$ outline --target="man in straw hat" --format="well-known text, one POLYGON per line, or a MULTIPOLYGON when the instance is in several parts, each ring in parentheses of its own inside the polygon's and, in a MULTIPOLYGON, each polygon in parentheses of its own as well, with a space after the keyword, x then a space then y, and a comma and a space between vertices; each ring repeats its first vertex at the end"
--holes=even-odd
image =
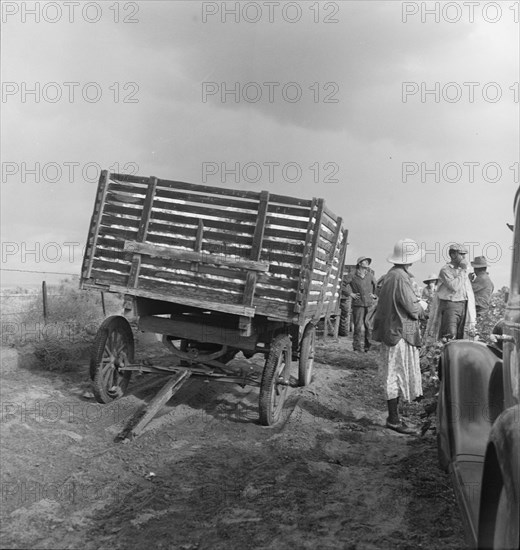
POLYGON ((439 280, 435 297, 431 305, 431 311, 426 332, 428 338, 435 340, 442 338, 448 340, 474 336, 476 319, 475 300, 467 269, 466 256, 467 252, 464 246, 453 242, 449 249, 450 262, 441 268, 439 275, 439 280))
POLYGON ((480 316, 488 310, 489 308, 491 297, 494 291, 494 285, 487 272, 487 262, 485 256, 477 256, 471 264, 475 272, 469 275, 475 299, 475 304, 477 316, 480 316))
POLYGON ((422 295, 423 300, 430 304, 436 291, 437 285, 438 277, 435 273, 431 273, 427 278, 422 281, 426 286, 423 288, 422 295))
POLYGON ((418 434, 417 429, 409 426, 399 417, 398 408, 399 398, 409 401, 422 396, 422 384, 419 357, 419 348, 421 341, 419 321, 424 315, 425 302, 421 304, 413 288, 413 277, 408 271, 410 266, 424 256, 417 243, 410 239, 402 239, 395 244, 393 254, 386 259, 394 265, 385 276, 374 320, 373 338, 382 343, 380 369, 388 411, 386 427, 403 434, 418 434))
POLYGON ((347 281, 346 294, 352 298, 352 314, 354 326, 353 343, 353 347, 354 351, 363 351, 363 343, 364 345, 364 351, 368 352, 371 346, 370 340, 371 334, 371 317, 370 319, 371 308, 376 298, 376 281, 374 276, 369 267, 372 261, 370 257, 362 256, 357 259, 356 268, 347 281))

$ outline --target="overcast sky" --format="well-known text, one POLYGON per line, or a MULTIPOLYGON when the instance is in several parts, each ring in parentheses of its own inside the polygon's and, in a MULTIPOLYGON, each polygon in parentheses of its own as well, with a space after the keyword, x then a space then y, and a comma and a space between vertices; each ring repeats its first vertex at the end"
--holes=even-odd
MULTIPOLYGON (((519 179, 519 42, 518 2, 482 3, 367 1, 242 2, 234 14, 235 2, 161 1, 131 2, 2 2, 1 64, 2 88, 1 154, 2 268, 79 273, 100 168, 225 187, 268 191, 307 198, 322 197, 349 229, 348 264, 362 254, 372 257, 377 276, 389 269, 386 259, 398 238, 416 239, 430 253, 411 270, 419 280, 444 265, 446 244, 456 241, 468 244, 473 256, 485 254, 491 263, 490 274, 497 287, 509 284, 512 234, 505 225, 513 220, 512 203, 519 179)), ((58 280, 59 276, 2 271, 2 285, 58 280)))

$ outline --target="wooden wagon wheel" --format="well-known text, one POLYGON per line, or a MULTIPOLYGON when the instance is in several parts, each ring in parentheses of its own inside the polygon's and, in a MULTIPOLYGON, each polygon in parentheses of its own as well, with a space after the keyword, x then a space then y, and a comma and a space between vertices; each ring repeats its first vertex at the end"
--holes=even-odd
POLYGON ((300 386, 306 386, 311 383, 315 354, 316 332, 316 326, 312 323, 308 323, 305 327, 300 345, 298 381, 300 386))
POLYGON ((275 337, 271 344, 264 368, 260 389, 259 406, 259 411, 260 423, 267 426, 274 425, 279 421, 288 391, 288 382, 291 359, 291 341, 289 336, 283 334, 275 337))
POLYGON ((120 316, 111 316, 104 321, 97 332, 92 350, 90 362, 90 373, 93 380, 93 391, 97 401, 101 403, 108 403, 123 396, 126 390, 131 376, 131 371, 120 371, 121 367, 133 362, 134 358, 134 341, 132 331, 126 319, 120 316))

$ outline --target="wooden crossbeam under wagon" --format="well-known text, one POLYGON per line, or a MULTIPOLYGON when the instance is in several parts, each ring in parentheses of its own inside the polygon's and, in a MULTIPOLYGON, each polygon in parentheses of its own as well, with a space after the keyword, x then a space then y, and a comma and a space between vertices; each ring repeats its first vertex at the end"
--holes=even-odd
MULTIPOLYGON (((182 371, 237 382, 225 365, 241 350, 247 358, 258 352, 264 354, 266 361, 261 380, 246 380, 260 386, 260 422, 268 426, 279 420, 288 387, 294 382, 303 386, 311 382, 317 322, 339 315, 340 289, 347 244, 347 231, 342 228, 342 220, 327 208, 323 199, 309 200, 268 193, 228 189, 160 179, 109 173, 103 170, 99 181, 82 268, 80 287, 125 294, 124 314, 107 319, 99 329, 91 361, 91 375, 97 400, 105 403, 123 396, 133 370, 143 371, 143 366, 134 364, 133 336, 129 320, 135 320, 139 330, 163 335, 163 342, 180 361, 182 366, 165 369, 177 379, 182 371), (298 361, 298 375, 291 379, 292 361, 298 361)), ((164 400, 190 376, 184 375, 160 396, 164 400)))

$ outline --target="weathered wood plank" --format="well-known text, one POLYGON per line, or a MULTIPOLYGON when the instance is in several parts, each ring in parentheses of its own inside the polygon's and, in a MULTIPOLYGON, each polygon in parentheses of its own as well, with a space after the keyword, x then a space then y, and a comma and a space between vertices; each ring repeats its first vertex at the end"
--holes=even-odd
MULTIPOLYGON (((171 226, 160 226, 150 222, 147 241, 159 244, 170 244, 174 246, 184 246, 192 249, 197 231, 196 226, 180 228, 170 235, 165 230, 172 230, 171 226)), ((249 248, 252 244, 253 235, 241 235, 226 233, 209 229, 206 219, 203 243, 203 250, 210 246, 224 253, 228 250, 231 255, 231 249, 238 248, 243 251, 245 247, 249 248), (219 244, 220 248, 215 248, 219 244)), ((270 252, 283 255, 288 254, 301 256, 305 244, 301 241, 279 241, 263 237, 264 256, 268 257, 270 252)), ((131 240, 136 234, 137 228, 123 229, 105 225, 102 230, 100 237, 107 246, 109 240, 113 242, 113 246, 122 248, 124 240, 131 240), (114 239, 106 239, 106 237, 114 237, 114 239)), ((279 256, 276 261, 282 261, 283 257, 279 256)))
POLYGON ((149 178, 142 178, 146 180, 146 185, 136 183, 126 182, 120 182, 113 179, 111 174, 111 179, 109 185, 110 191, 117 193, 130 194, 140 196, 144 199, 148 185, 149 178))
MULTIPOLYGON (((282 229, 287 228, 292 230, 294 229, 307 230, 307 219, 297 219, 285 217, 276 217, 268 215, 266 221, 266 225, 274 229, 276 225, 279 226, 275 228, 282 229)), ((304 231, 301 231, 302 235, 304 234, 304 231)))
POLYGON ((107 227, 118 226, 127 230, 135 229, 137 233, 139 226, 139 220, 121 216, 122 217, 114 216, 116 215, 103 214, 100 225, 107 227))
MULTIPOLYGON (((146 240, 152 206, 154 200, 157 178, 153 177, 150 177, 145 199, 141 213, 141 217, 139 221, 139 226, 135 240, 142 243, 146 240)), ((130 287, 137 287, 139 275, 141 267, 141 257, 139 253, 134 253, 128 278, 128 283, 126 284, 130 287)))
MULTIPOLYGON (((226 188, 209 186, 171 180, 159 179, 157 184, 162 188, 170 188, 180 190, 191 191, 219 195, 227 195, 233 197, 238 197, 253 200, 258 200, 260 194, 257 192, 238 190, 226 188)), ((307 199, 303 199, 282 195, 272 194, 271 200, 278 203, 305 207, 310 207, 311 201, 307 199)), ((147 183, 147 178, 122 174, 112 174, 112 179, 123 182, 147 183)))
MULTIPOLYGON (((161 334, 167 334, 179 339, 186 338, 201 342, 213 343, 235 347, 242 349, 254 349, 258 339, 258 335, 254 333, 247 337, 240 333, 236 323, 232 326, 227 326, 220 323, 215 325, 214 315, 204 315, 205 319, 196 318, 192 321, 189 317, 166 319, 147 315, 139 319, 138 326, 140 330, 161 334)), ((244 317, 248 320, 252 317, 244 317)))
POLYGON ((331 234, 334 234, 337 226, 338 225, 336 221, 331 219, 327 216, 326 216, 324 212, 324 215, 322 219, 322 225, 324 225, 329 231, 330 229, 331 234))
POLYGON ((261 253, 265 227, 267 211, 269 200, 269 193, 265 191, 261 191, 260 200, 258 207, 258 212, 257 219, 250 256, 250 259, 254 261, 259 261, 261 253))
POLYGON ((225 279, 221 278, 212 278, 194 271, 174 272, 163 269, 152 268, 143 266, 141 269, 142 276, 152 281, 163 282, 178 286, 182 289, 188 286, 193 289, 200 288, 211 290, 217 294, 219 290, 231 292, 237 295, 242 295, 245 284, 245 273, 242 274, 241 280, 228 278, 225 279))
POLYGON ((334 222, 337 223, 338 217, 338 216, 331 211, 325 204, 324 206, 324 214, 334 222))
MULTIPOLYGON (((269 272, 262 272, 258 273, 257 284, 262 285, 270 285, 276 287, 281 290, 295 290, 297 284, 296 280, 296 276, 299 272, 299 268, 292 269, 275 266, 270 266, 269 272)), ((98 246, 98 255, 95 261, 99 269, 112 269, 116 268, 127 275, 132 258, 132 253, 123 251, 123 243, 121 243, 121 250, 104 249, 98 246)), ((244 279, 246 273, 242 270, 238 270, 224 266, 219 267, 208 264, 199 264, 196 271, 200 274, 240 279, 244 279)), ((172 270, 176 269, 183 270, 190 273, 191 267, 191 262, 176 260, 169 260, 165 263, 164 259, 158 258, 146 257, 143 263, 146 267, 153 267, 157 270, 165 269, 172 270)))
POLYGON ((319 236, 321 224, 321 220, 323 216, 324 200, 322 199, 317 199, 316 204, 316 210, 315 219, 313 223, 313 230, 310 248, 310 254, 307 255, 302 265, 302 271, 304 271, 303 288, 302 292, 303 296, 300 312, 300 321, 307 315, 307 307, 310 300, 310 287, 312 279, 312 273, 315 267, 315 262, 317 251, 317 244, 319 236))
POLYGON ((197 252, 201 252, 202 248, 202 242, 204 230, 204 225, 203 220, 199 219, 198 227, 197 229, 194 247, 194 251, 197 252))
POLYGON ((124 275, 128 277, 130 270, 131 262, 131 258, 126 263, 115 261, 111 261, 111 259, 100 257, 95 257, 93 264, 93 268, 101 270, 111 270, 124 275))
MULTIPOLYGON (((128 279, 128 275, 126 274, 111 272, 109 272, 103 269, 98 269, 97 267, 93 267, 91 272, 91 276, 97 284, 108 285, 126 285, 128 279)), ((96 266, 99 261, 100 260, 96 260, 96 266)))
POLYGON ((311 253, 312 233, 315 221, 315 216, 317 207, 317 203, 316 199, 313 199, 309 212, 309 216, 307 222, 306 233, 301 262, 301 267, 298 280, 297 293, 295 303, 294 312, 298 313, 302 312, 302 308, 303 296, 308 286, 306 279, 309 275, 307 267, 309 263, 309 256, 311 253))
POLYGON ((244 292, 243 297, 243 304, 251 307, 253 304, 257 280, 257 273, 250 270, 247 274, 244 292))
POLYGON ((128 288, 126 284, 127 276, 93 270, 93 278, 89 280, 88 284, 83 286, 90 288, 96 288, 133 296, 138 296, 207 310, 238 315, 253 316, 257 315, 276 318, 281 321, 290 322, 298 322, 298 318, 294 316, 292 310, 294 306, 293 303, 279 302, 265 299, 261 297, 255 297, 254 308, 247 308, 238 302, 242 295, 236 295, 237 302, 233 303, 229 295, 218 294, 217 296, 222 302, 212 300, 203 293, 199 292, 195 289, 190 293, 181 294, 173 292, 171 285, 144 284, 145 288, 140 284, 138 288, 128 288))
MULTIPOLYGON (((246 243, 235 244, 224 241, 203 241, 201 254, 215 254, 224 257, 231 257, 249 259, 248 252, 249 248, 246 243)), ((179 237, 174 237, 166 235, 161 235, 150 232, 147 240, 150 245, 183 247, 189 251, 193 251, 194 238, 190 240, 179 237)))
POLYGON ((104 238, 108 238, 115 243, 116 242, 124 243, 124 240, 130 240, 134 239, 137 232, 137 228, 133 229, 126 229, 103 225, 101 233, 104 238))
POLYGON ((192 214, 201 217, 208 217, 219 218, 225 221, 241 222, 243 221, 256 222, 256 213, 250 212, 242 212, 235 210, 218 209, 209 205, 207 207, 203 206, 196 206, 192 204, 183 204, 156 200, 154 204, 154 211, 159 209, 171 213, 183 212, 192 214))
POLYGON ((168 199, 180 201, 192 202, 215 206, 221 206, 234 209, 249 210, 255 213, 258 209, 258 201, 239 200, 234 198, 217 196, 213 195, 193 193, 175 190, 170 188, 164 188, 160 187, 157 191, 157 197, 164 199, 168 199))
POLYGON ((142 208, 145 200, 145 196, 137 196, 111 190, 111 191, 107 193, 106 200, 106 204, 110 204, 112 203, 116 206, 126 205, 127 206, 133 206, 136 208, 142 208))
POLYGON ((324 307, 324 303, 327 291, 328 291, 328 282, 331 275, 332 267, 337 248, 338 243, 341 235, 341 217, 336 227, 336 234, 335 234, 333 246, 332 246, 327 259, 327 270, 324 282, 321 285, 321 289, 320 296, 318 299, 318 307, 313 317, 316 322, 319 320, 323 311, 327 312, 328 307, 324 307))
POLYGON ((159 411, 183 385, 187 381, 191 374, 188 369, 180 369, 177 373, 169 378, 166 383, 146 406, 135 413, 117 438, 123 442, 128 441, 140 435, 148 424, 159 411))
POLYGON ((159 179, 159 186, 163 188, 171 188, 181 190, 192 191, 196 192, 207 193, 210 195, 222 195, 247 199, 252 200, 259 200, 260 193, 258 192, 239 190, 234 189, 196 184, 171 180, 159 179))
POLYGON ((150 288, 143 288, 139 287, 134 289, 119 285, 110 285, 110 291, 145 297, 153 299, 157 299, 199 308, 206 310, 210 310, 239 315, 253 317, 255 314, 255 307, 247 307, 237 303, 222 302, 216 302, 205 298, 204 293, 199 293, 203 296, 199 298, 193 295, 173 295, 171 292, 171 285, 151 285, 150 288), (160 291, 165 288, 163 292, 160 291))
POLYGON ((290 241, 294 241, 305 242, 306 232, 303 231, 299 232, 282 229, 274 229, 268 224, 265 229, 264 234, 267 237, 273 237, 290 241))
POLYGON ((91 275, 92 263, 94 259, 97 241, 99 235, 102 213, 102 209, 104 204, 107 191, 109 176, 109 171, 103 170, 100 175, 97 192, 90 224, 90 230, 87 241, 88 246, 85 251, 85 255, 83 259, 82 277, 89 279, 91 275))
POLYGON ((142 207, 137 206, 133 207, 127 204, 123 205, 118 205, 106 202, 103 211, 104 215, 110 215, 119 219, 128 217, 135 218, 139 221, 141 217, 143 211, 142 207))
MULTIPOLYGON (((154 210, 151 218, 156 225, 156 230, 164 230, 165 226, 172 232, 174 227, 176 231, 179 226, 197 226, 199 217, 191 217, 173 213, 156 211, 154 210)), ((204 223, 206 228, 211 228, 225 230, 234 233, 244 233, 253 235, 255 226, 255 218, 248 222, 240 221, 232 221, 221 219, 216 219, 204 218, 204 223)))
MULTIPOLYGON (((211 278, 206 275, 195 272, 174 272, 141 266, 141 273, 142 277, 146 277, 150 284, 154 282, 171 284, 181 292, 185 289, 189 289, 192 291, 199 289, 204 289, 212 292, 218 297, 219 293, 227 293, 236 297, 243 296, 245 292, 254 296, 254 288, 247 289, 247 279, 243 273, 240 281, 238 277, 232 278, 211 278)), ((286 302, 293 302, 295 297, 295 290, 291 288, 276 287, 273 285, 259 285, 257 282, 256 286, 264 299, 273 299, 282 300, 286 302)))
POLYGON ((255 271, 269 271, 269 264, 265 262, 240 259, 231 259, 217 255, 179 250, 133 241, 125 241, 125 250, 131 251, 142 254, 154 257, 161 257, 167 259, 174 259, 190 261, 194 261, 202 263, 209 263, 217 265, 226 265, 232 267, 254 270, 255 271))
POLYGON ((303 207, 310 208, 312 201, 308 199, 304 199, 282 195, 275 194, 271 194, 271 202, 298 206, 303 207))
POLYGON ((133 175, 116 173, 111 174, 111 179, 115 181, 132 183, 147 184, 149 180, 148 177, 137 176, 133 175))

